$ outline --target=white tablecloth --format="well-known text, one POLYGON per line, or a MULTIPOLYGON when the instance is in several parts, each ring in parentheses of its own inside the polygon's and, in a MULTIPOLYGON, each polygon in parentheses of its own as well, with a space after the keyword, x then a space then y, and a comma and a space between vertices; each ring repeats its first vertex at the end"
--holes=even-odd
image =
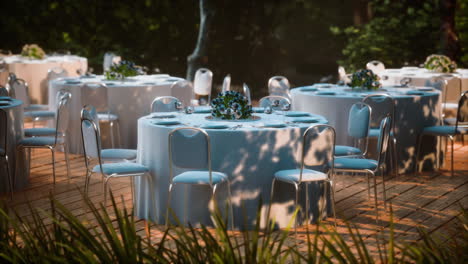
MULTIPOLYGON (((94 82, 103 82, 108 86, 109 107, 112 113, 119 116, 121 142, 121 147, 126 148, 136 148, 137 144, 137 119, 150 113, 150 107, 153 99, 159 96, 168 96, 172 95, 190 101, 192 95, 188 92, 184 94, 175 95, 171 93, 171 87, 172 83, 181 79, 163 74, 161 75, 153 75, 133 77, 126 81, 107 81, 103 76, 72 78, 52 81, 49 90, 49 108, 54 110, 56 102, 56 94, 60 89, 65 89, 71 92, 72 96, 70 107, 70 120, 68 132, 70 136, 69 144, 71 153, 82 153, 82 149, 80 123, 80 114, 83 104, 81 101, 81 88, 85 83, 94 82)), ((102 136, 108 139, 106 130, 102 130, 102 136)), ((110 147, 108 144, 103 147, 110 147)), ((104 144, 108 140, 103 140, 104 144)))
MULTIPOLYGON (((255 114, 262 118, 257 121, 235 122, 209 121, 204 118, 210 114, 197 114, 185 115, 179 117, 184 126, 196 126, 216 122, 220 122, 233 126, 243 125, 234 129, 206 129, 211 139, 212 165, 213 170, 223 172, 228 175, 231 182, 235 226, 242 227, 245 223, 249 228, 254 224, 259 200, 263 200, 262 215, 262 226, 270 198, 270 190, 274 173, 279 170, 296 168, 296 159, 300 157, 302 133, 312 124, 299 123, 281 128, 263 128, 262 124, 274 122, 286 122, 292 119, 278 114, 255 114)), ((146 188, 147 182, 143 178, 136 181, 137 212, 140 218, 150 218, 160 224, 164 224, 169 180, 168 141, 168 135, 175 128, 182 125, 170 126, 156 125, 157 119, 148 116, 138 119, 138 162, 149 167, 153 180, 156 204, 157 218, 153 209, 148 202, 151 198, 146 188)), ((171 201, 171 207, 182 222, 186 210, 187 220, 192 224, 211 224, 208 202, 210 197, 210 192, 208 186, 190 186, 176 185, 171 201)), ((271 216, 276 219, 276 223, 281 227, 286 227, 295 209, 293 205, 294 197, 294 188, 291 184, 279 183, 275 185, 275 195, 271 216)), ((317 206, 321 191, 318 184, 310 184, 311 209, 310 214, 317 217, 318 213, 317 206)), ((227 197, 226 184, 220 184, 217 191, 217 198, 218 204, 224 207, 227 197)), ((326 119, 320 116, 313 115, 319 123, 327 123, 326 119)), ((301 202, 305 209, 304 192, 301 192, 301 202)))
MULTIPOLYGON (((399 168, 401 173, 412 171, 414 167, 417 139, 422 129, 426 126, 438 125, 440 121, 441 102, 440 101, 440 92, 436 90, 423 92, 423 95, 407 95, 406 93, 410 91, 415 91, 422 92, 416 89, 428 89, 423 87, 409 89, 405 88, 399 88, 385 87, 385 91, 377 91, 380 93, 386 93, 392 96, 395 100, 396 105, 395 114, 395 133, 398 143, 398 147, 399 168)), ((353 104, 362 100, 364 96, 375 92, 352 92, 349 87, 332 86, 331 88, 318 88, 318 91, 309 91, 315 87, 311 87, 301 87, 291 90, 293 109, 322 115, 329 120, 329 123, 335 127, 337 144, 344 145, 352 145, 352 140, 347 133, 349 110, 353 104), (328 91, 336 93, 335 95, 319 95, 324 91, 328 91)), ((423 156, 429 167, 434 165, 436 150, 436 145, 430 137, 425 137, 423 156)))
MULTIPOLYGON (((16 148, 17 142, 21 140, 24 136, 23 125, 23 112, 22 101, 8 97, 0 97, 0 109, 6 111, 8 122, 6 140, 7 138, 7 152, 9 160, 9 164, 10 174, 14 180, 16 176, 16 182, 15 189, 21 189, 27 186, 28 182, 28 164, 24 163, 24 159, 20 157, 21 159, 18 166, 19 171, 16 171, 16 148), (6 103, 10 101, 9 105, 2 105, 6 103)), ((0 164, 0 192, 4 192, 8 190, 8 178, 3 164, 0 164)), ((4 128, 0 128, 0 137, 2 141, 4 136, 3 131, 4 128)))
POLYGON ((79 75, 77 71, 86 72, 88 66, 86 58, 71 55, 53 56, 48 56, 44 59, 40 60, 24 58, 24 57, 17 55, 4 57, 2 58, 7 64, 7 70, 15 74, 19 78, 23 79, 29 84, 29 92, 32 103, 47 104, 48 88, 47 75, 49 69, 56 67, 61 67, 65 69, 71 77, 79 75))

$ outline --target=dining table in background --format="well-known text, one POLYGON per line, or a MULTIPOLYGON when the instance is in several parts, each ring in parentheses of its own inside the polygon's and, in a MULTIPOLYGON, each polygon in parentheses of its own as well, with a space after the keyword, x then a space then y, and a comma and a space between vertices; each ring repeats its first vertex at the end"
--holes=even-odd
MULTIPOLYGON (((191 102, 193 95, 193 91, 184 91, 179 94, 175 95, 171 92, 171 85, 175 82, 183 79, 165 74, 159 74, 157 75, 144 75, 126 78, 124 81, 112 81, 108 80, 103 76, 83 76, 75 78, 64 78, 51 81, 49 89, 49 109, 55 109, 57 92, 63 89, 69 91, 72 96, 70 104, 70 120, 68 130, 68 141, 70 148, 70 153, 83 153, 80 125, 80 116, 81 110, 86 102, 82 102, 82 96, 81 89, 85 84, 96 83, 104 83, 107 87, 109 109, 112 114, 116 114, 119 117, 117 129, 120 129, 120 148, 136 148, 137 144, 137 122, 138 118, 149 114, 152 101, 157 97, 162 96, 175 96, 182 100, 191 102)), ((110 144, 106 144, 109 140, 108 126, 102 129, 102 134, 104 147, 110 147, 110 144)))
MULTIPOLYGON (((382 87, 384 89, 364 91, 360 90, 356 91, 347 86, 341 86, 330 84, 318 84, 313 86, 299 87, 291 90, 292 98, 292 110, 304 111, 321 115, 328 119, 330 125, 334 126, 336 131, 336 141, 338 145, 353 145, 353 139, 347 135, 348 119, 348 114, 350 109, 353 104, 360 101, 367 95, 382 93, 390 95, 395 100, 395 136, 397 140, 397 152, 399 172, 404 173, 412 172, 415 168, 417 140, 424 127, 429 126, 440 125, 441 119, 441 100, 439 91, 430 87, 414 87, 410 88, 394 87, 382 87)), ((435 138, 431 137, 425 137, 421 159, 424 163, 425 168, 434 168, 438 149, 435 138)), ((376 148, 369 148, 370 152, 376 148)))
MULTIPOLYGON (((164 225, 169 181, 168 136, 173 129, 180 127, 199 127, 205 129, 210 138, 211 144, 212 170, 227 173, 230 180, 234 213, 234 225, 239 228, 245 227, 250 228, 255 224, 259 202, 263 202, 260 213, 265 220, 266 210, 270 203, 270 192, 274 173, 279 170, 299 168, 296 161, 300 158, 303 133, 310 125, 328 123, 324 117, 308 113, 292 112, 288 113, 276 112, 272 114, 255 113, 259 120, 242 120, 238 121, 210 120, 209 110, 204 109, 198 113, 190 114, 169 113, 169 117, 165 118, 159 114, 149 115, 138 119, 138 162, 148 167, 153 178, 155 198, 155 207, 151 202, 151 196, 147 188, 149 183, 143 178, 136 179, 136 212, 140 218, 150 219, 164 225)), ((196 185, 176 185, 172 193, 171 208, 182 222, 186 210, 187 221, 194 225, 201 224, 212 225, 208 205, 211 194, 207 186, 196 185)), ((286 227, 294 214, 294 189, 293 185, 276 182, 275 193, 271 216, 279 227, 286 227)), ((322 191, 318 183, 310 183, 310 219, 316 220, 318 215, 318 207, 322 191)), ((220 184, 216 192, 216 198, 219 205, 226 205, 227 193, 226 184, 220 184)), ((300 203, 305 207, 304 195, 300 195, 300 203)), ((331 142, 319 142, 325 146, 331 142)), ((182 170, 176 169, 177 174, 182 170)))
POLYGON ((75 77, 85 73, 88 68, 88 63, 86 58, 73 55, 49 55, 42 59, 32 59, 18 55, 13 55, 11 56, 6 56, 1 58, 6 64, 6 71, 15 74, 17 78, 23 79, 28 83, 29 89, 29 94, 31 99, 31 103, 38 104, 47 104, 48 100, 48 71, 53 68, 58 67, 65 69, 70 77, 75 77))

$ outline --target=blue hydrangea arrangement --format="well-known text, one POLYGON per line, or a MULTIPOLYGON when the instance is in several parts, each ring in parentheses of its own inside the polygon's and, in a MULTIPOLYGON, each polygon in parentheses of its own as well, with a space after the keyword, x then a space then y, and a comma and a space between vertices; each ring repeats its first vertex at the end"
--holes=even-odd
POLYGON ((144 73, 141 67, 135 65, 134 62, 122 60, 118 63, 111 66, 109 70, 105 72, 106 79, 111 80, 122 80, 128 77, 140 75, 144 73))
POLYGON ((349 84, 353 89, 356 88, 360 89, 358 88, 369 90, 375 90, 380 88, 381 87, 380 78, 370 70, 366 69, 363 70, 360 70, 352 74, 351 83, 349 84))
POLYGON ((219 96, 211 101, 211 108, 212 106, 211 114, 213 117, 220 118, 224 120, 232 120, 247 119, 251 117, 253 111, 251 105, 249 105, 246 97, 242 94, 238 92, 234 91, 226 91, 217 95, 219 96))

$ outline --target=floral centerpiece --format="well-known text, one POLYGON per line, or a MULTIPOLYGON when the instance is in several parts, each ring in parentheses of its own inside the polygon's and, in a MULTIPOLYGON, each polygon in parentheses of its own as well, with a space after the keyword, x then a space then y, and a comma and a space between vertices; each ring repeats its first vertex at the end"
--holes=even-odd
POLYGON ((122 80, 128 77, 140 75, 144 73, 141 67, 135 65, 134 62, 122 60, 118 63, 114 63, 110 68, 109 71, 106 71, 105 74, 106 79, 111 80, 122 80))
POLYGON ((444 55, 442 55, 432 54, 426 58, 426 60, 424 64, 424 68, 435 72, 446 73, 451 73, 455 71, 457 67, 457 64, 448 57, 444 55))
POLYGON ((26 57, 33 59, 42 59, 45 57, 45 53, 43 49, 39 46, 36 44, 25 44, 22 49, 21 56, 26 57))
POLYGON ((225 120, 232 120, 247 119, 251 117, 252 113, 252 107, 248 103, 248 101, 246 97, 240 93, 235 91, 227 91, 219 94, 218 93, 218 97, 212 100, 211 103, 212 110, 211 111, 212 116, 218 118, 225 120))
POLYGON ((380 79, 378 75, 374 74, 371 70, 365 69, 364 70, 360 70, 352 74, 351 81, 349 85, 354 89, 354 88, 358 88, 369 90, 375 90, 380 88, 381 86, 380 79))

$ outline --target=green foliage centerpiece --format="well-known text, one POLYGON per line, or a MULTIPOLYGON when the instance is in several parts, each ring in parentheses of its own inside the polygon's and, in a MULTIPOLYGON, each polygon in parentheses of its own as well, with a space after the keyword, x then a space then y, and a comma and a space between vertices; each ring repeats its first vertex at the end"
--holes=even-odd
POLYGON ((218 118, 225 120, 234 120, 247 119, 251 117, 252 113, 252 107, 248 103, 248 101, 246 97, 240 93, 235 91, 226 91, 217 95, 219 96, 211 101, 211 108, 212 106, 211 114, 213 117, 218 118))
POLYGON ((380 88, 381 87, 380 78, 370 70, 366 69, 362 70, 360 70, 352 74, 351 83, 349 84, 353 89, 376 90, 380 88))
POLYGON ((452 73, 456 70, 457 66, 456 62, 452 61, 448 56, 442 55, 432 54, 426 58, 426 60, 424 64, 424 68, 425 68, 432 71, 442 73, 452 73))
POLYGON ((109 71, 105 71, 105 76, 107 80, 123 80, 127 77, 137 76, 138 75, 144 74, 143 70, 138 66, 136 66, 134 62, 128 61, 123 60, 118 63, 114 63, 110 68, 109 71))
POLYGON ((25 44, 22 49, 21 56, 26 57, 32 59, 43 59, 45 56, 46 55, 44 51, 41 47, 36 44, 25 44))

